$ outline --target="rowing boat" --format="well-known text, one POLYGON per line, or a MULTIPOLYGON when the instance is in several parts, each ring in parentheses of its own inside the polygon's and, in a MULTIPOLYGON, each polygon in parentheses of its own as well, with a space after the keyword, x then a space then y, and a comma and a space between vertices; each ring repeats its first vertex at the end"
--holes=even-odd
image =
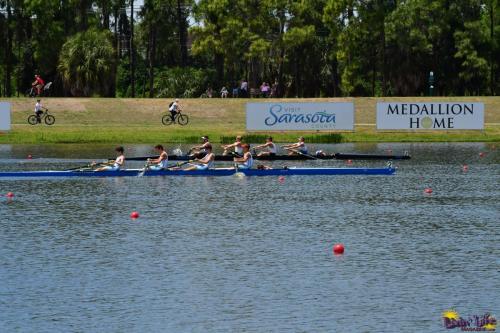
POLYGON ((263 169, 256 169, 236 170, 233 168, 223 168, 204 170, 192 170, 188 171, 182 170, 162 170, 158 171, 138 169, 127 169, 116 171, 102 171, 98 172, 89 170, 80 171, 76 170, 66 171, 8 171, 0 172, 0 178, 55 178, 78 177, 132 177, 141 175, 146 176, 228 176, 236 174, 243 174, 247 176, 286 176, 299 175, 303 176, 316 175, 390 175, 395 172, 395 168, 391 167, 379 168, 301 168, 291 167, 289 168, 263 169))
MULTIPOLYGON (((336 159, 345 160, 349 159, 354 160, 404 160, 411 159, 411 155, 396 155, 374 154, 335 153, 330 155, 320 155, 316 156, 312 155, 284 155, 254 156, 254 159, 259 160, 273 161, 276 160, 290 161, 295 160, 312 160, 316 159, 323 160, 331 160, 336 159)), ((169 155, 169 160, 174 161, 186 161, 194 158, 193 156, 173 155, 169 155)), ((146 156, 142 157, 131 157, 125 158, 129 161, 144 161, 148 159, 156 159, 158 156, 146 156)), ((215 161, 233 161, 234 156, 230 155, 215 155, 215 161)))

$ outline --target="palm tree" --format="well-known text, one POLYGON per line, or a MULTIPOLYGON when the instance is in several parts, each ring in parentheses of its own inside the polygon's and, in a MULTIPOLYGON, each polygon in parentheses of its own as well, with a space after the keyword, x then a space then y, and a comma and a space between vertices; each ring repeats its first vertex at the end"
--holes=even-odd
POLYGON ((63 79, 65 90, 70 92, 71 96, 90 96, 94 95, 107 96, 114 95, 111 90, 114 80, 114 49, 112 44, 111 33, 107 31, 99 31, 95 29, 91 29, 84 32, 79 33, 69 38, 63 46, 59 58, 59 64, 58 66, 59 74, 63 79))

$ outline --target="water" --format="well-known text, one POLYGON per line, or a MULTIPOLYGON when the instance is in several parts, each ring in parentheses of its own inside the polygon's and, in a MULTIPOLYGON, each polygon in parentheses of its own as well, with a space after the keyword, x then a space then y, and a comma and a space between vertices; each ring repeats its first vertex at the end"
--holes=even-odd
MULTIPOLYGON (((409 150, 414 159, 395 163, 399 168, 395 176, 288 177, 281 184, 276 177, 219 177, 209 178, 153 177, 106 179, 0 180, 0 194, 11 190, 16 195, 12 201, 0 197, 0 332, 423 332, 445 332, 440 314, 447 309, 455 309, 465 318, 490 312, 500 317, 499 246, 500 158, 495 146, 483 144, 379 144, 320 146, 323 150, 377 152, 393 149, 394 154, 409 150), (332 244, 345 243, 346 253, 340 257, 332 255, 332 244), (129 219, 129 213, 136 210, 142 215, 136 220, 129 219), (425 187, 433 187, 433 195, 422 194, 425 187), (469 172, 462 172, 462 164, 468 164, 469 172)), ((0 169, 49 169, 69 167, 83 161, 56 159, 61 157, 90 159, 107 157, 111 147, 96 147, 75 153, 77 146, 0 146, 0 169), (28 154, 52 159, 19 161, 28 154)), ((132 146, 128 156, 149 154, 146 146, 132 146)), ((343 165, 338 161, 312 161, 296 163, 310 165, 343 165)), ((354 165, 380 166, 383 162, 354 161, 354 165)))

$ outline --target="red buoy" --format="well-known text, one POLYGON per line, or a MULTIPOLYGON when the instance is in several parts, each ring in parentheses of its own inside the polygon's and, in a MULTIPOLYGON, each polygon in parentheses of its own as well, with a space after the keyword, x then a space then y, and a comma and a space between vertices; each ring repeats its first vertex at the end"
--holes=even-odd
POLYGON ((346 164, 351 165, 353 164, 353 161, 350 159, 349 158, 346 162, 346 164))
POLYGON ((338 243, 333 246, 333 252, 335 255, 339 255, 344 253, 344 245, 342 243, 338 243))
POLYGON ((285 181, 285 177, 283 176, 279 176, 278 179, 279 182, 282 183, 285 181))
POLYGON ((433 192, 434 191, 430 188, 426 188, 424 191, 424 193, 428 194, 432 194, 433 192))
POLYGON ((462 170, 463 172, 467 172, 469 169, 468 165, 466 164, 465 163, 462 167, 462 170))
POLYGON ((480 152, 479 154, 479 158, 480 156, 481 158, 485 156, 487 154, 483 152, 480 152))
POLYGON ((130 215, 131 218, 134 219, 135 219, 139 218, 139 213, 137 211, 133 211, 130 215))
POLYGON ((32 159, 32 155, 31 154, 27 156, 27 159, 32 159))
POLYGON ((6 197, 11 198, 15 197, 14 196, 14 193, 10 192, 9 191, 6 195, 6 197))

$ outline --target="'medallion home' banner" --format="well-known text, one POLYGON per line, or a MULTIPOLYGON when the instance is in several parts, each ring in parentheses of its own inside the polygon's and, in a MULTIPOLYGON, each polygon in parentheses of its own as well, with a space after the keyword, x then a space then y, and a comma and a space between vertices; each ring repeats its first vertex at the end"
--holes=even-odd
POLYGON ((484 129, 484 103, 464 103, 460 102, 454 103, 395 103, 379 102, 377 105, 377 128, 382 130, 391 129, 424 130, 442 130, 465 129, 484 129))
POLYGON ((263 131, 282 130, 353 130, 354 126, 354 104, 351 102, 338 102, 316 103, 247 103, 246 108, 246 122, 247 130, 263 131))

